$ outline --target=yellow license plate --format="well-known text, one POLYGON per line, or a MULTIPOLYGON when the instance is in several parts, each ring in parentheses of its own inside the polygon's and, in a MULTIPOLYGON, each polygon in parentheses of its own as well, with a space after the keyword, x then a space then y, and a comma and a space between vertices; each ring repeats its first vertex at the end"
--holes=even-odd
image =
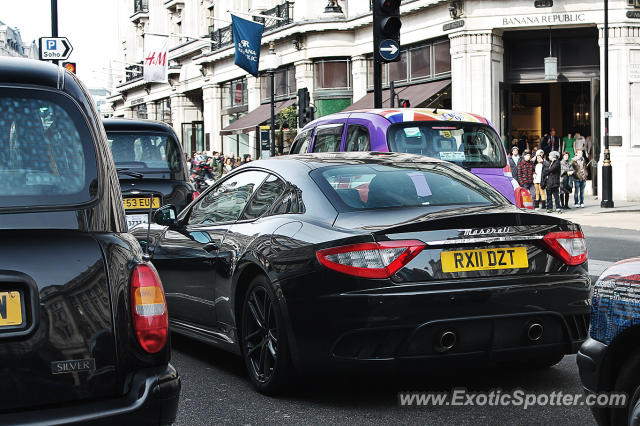
MULTIPOLYGON (((123 201, 124 207, 126 210, 133 209, 150 209, 150 198, 142 197, 136 198, 124 198, 123 201)), ((154 196, 153 201, 153 208, 155 209, 160 207, 160 199, 154 196)))
POLYGON ((18 326, 23 323, 22 312, 21 294, 17 291, 12 291, 10 292, 0 292, 0 328, 12 326, 18 326))
POLYGON ((510 248, 482 249, 471 250, 451 251, 442 252, 441 257, 442 269, 444 273, 485 270, 493 270, 523 268, 528 268, 528 259, 526 247, 512 247, 510 248))

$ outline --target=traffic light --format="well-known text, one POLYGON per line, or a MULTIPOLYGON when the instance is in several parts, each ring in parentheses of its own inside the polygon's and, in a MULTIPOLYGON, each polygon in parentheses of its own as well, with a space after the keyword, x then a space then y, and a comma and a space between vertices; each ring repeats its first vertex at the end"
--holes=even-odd
POLYGON ((314 119, 313 109, 310 105, 310 98, 309 93, 307 88, 302 88, 298 90, 298 124, 299 128, 303 127, 314 119))
POLYGON ((398 99, 398 104, 399 108, 410 108, 411 105, 409 100, 407 99, 398 99))
POLYGON ((534 2, 534 6, 537 8, 553 7, 553 0, 535 0, 534 2))
POLYGON ((63 62, 62 66, 69 71, 75 74, 76 72, 76 63, 74 62, 63 62))
POLYGON ((400 8, 401 0, 373 0, 373 24, 374 52, 375 60, 382 62, 394 62, 399 60, 400 32, 402 24, 400 18, 400 8))

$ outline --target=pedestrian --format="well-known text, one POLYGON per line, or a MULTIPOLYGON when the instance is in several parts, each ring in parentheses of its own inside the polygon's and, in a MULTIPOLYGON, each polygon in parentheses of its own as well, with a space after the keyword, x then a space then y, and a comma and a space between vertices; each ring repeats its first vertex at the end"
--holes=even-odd
POLYGON ((572 191, 572 181, 573 169, 572 165, 570 161, 570 153, 568 151, 563 152, 563 157, 561 161, 560 188, 560 194, 561 208, 566 210, 569 209, 568 203, 569 195, 572 191))
POLYGON ((586 162, 583 156, 583 151, 579 148, 576 149, 576 154, 571 163, 574 173, 573 172, 574 195, 574 207, 584 208, 584 192, 587 176, 587 169, 586 162))
POLYGON ((529 151, 525 151, 522 158, 519 163, 518 168, 517 180, 520 186, 528 190, 531 195, 533 199, 536 199, 536 194, 534 182, 534 176, 535 164, 531 159, 531 155, 529 151))
POLYGON ((556 135, 556 131, 553 127, 549 134, 545 136, 541 142, 541 147, 547 156, 552 150, 557 152, 560 148, 558 137, 556 135))
POLYGON ((223 173, 226 174, 232 171, 233 167, 233 162, 232 158, 228 157, 225 160, 224 165, 224 169, 223 173))
POLYGON ((561 171, 559 157, 559 153, 556 151, 551 151, 549 154, 550 163, 547 169, 543 171, 543 181, 547 195, 547 213, 552 213, 554 210, 554 200, 556 207, 556 212, 561 213, 559 192, 560 184, 560 175, 561 171))
POLYGON ((544 170, 547 168, 546 163, 547 163, 544 159, 544 153, 542 150, 538 150, 536 153, 534 172, 533 179, 535 191, 535 199, 534 208, 541 207, 543 210, 546 209, 546 202, 547 198, 545 189, 543 187, 542 179, 544 170))
POLYGON ((189 154, 185 154, 186 160, 186 165, 189 176, 191 174, 192 164, 192 158, 187 155, 189 154))
POLYGON ((579 150, 583 153, 583 158, 586 159, 586 156, 584 155, 586 147, 586 140, 580 133, 576 133, 575 135, 575 139, 574 148, 576 152, 579 150))
POLYGON ((518 146, 513 146, 511 150, 511 154, 508 159, 509 165, 511 169, 512 176, 516 178, 517 180, 518 172, 518 164, 520 160, 519 154, 519 150, 518 146))
POLYGON ((563 138, 562 148, 560 149, 564 152, 565 151, 569 153, 569 162, 575 155, 574 146, 575 138, 571 136, 573 135, 570 133, 568 135, 563 138))
POLYGON ((218 179, 223 175, 224 163, 224 157, 222 157, 220 153, 216 151, 213 152, 213 157, 215 161, 214 168, 213 166, 215 177, 216 175, 216 179, 218 179))

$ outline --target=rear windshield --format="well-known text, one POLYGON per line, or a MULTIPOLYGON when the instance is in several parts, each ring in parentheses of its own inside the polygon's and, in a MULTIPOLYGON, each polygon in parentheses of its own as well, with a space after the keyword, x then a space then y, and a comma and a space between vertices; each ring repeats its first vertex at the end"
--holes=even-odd
POLYGON ((312 176, 339 211, 365 210, 404 207, 477 206, 500 204, 504 203, 504 199, 486 184, 478 178, 458 169, 457 172, 444 165, 391 166, 374 164, 360 164, 321 168, 312 172, 312 176))
POLYGON ((161 133, 154 133, 118 132, 106 132, 117 169, 128 169, 143 173, 148 172, 180 172, 183 161, 180 157, 180 152, 177 142, 167 134, 161 133))
POLYGON ((31 206, 69 205, 87 202, 97 195, 97 175, 95 151, 93 140, 86 123, 78 108, 70 99, 63 95, 41 90, 2 88, 0 98, 0 208, 31 206))
POLYGON ((390 151, 417 154, 423 155, 455 163, 466 168, 503 168, 507 165, 503 144, 493 129, 489 126, 484 124, 464 122, 448 122, 411 122, 399 123, 391 125, 388 130, 387 138, 390 151))

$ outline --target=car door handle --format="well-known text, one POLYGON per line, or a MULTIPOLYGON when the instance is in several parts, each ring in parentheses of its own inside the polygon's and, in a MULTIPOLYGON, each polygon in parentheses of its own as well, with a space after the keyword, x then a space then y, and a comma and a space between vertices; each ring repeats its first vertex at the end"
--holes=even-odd
POLYGON ((212 242, 208 243, 203 246, 203 250, 207 251, 208 252, 215 251, 219 249, 218 245, 215 243, 212 242))

